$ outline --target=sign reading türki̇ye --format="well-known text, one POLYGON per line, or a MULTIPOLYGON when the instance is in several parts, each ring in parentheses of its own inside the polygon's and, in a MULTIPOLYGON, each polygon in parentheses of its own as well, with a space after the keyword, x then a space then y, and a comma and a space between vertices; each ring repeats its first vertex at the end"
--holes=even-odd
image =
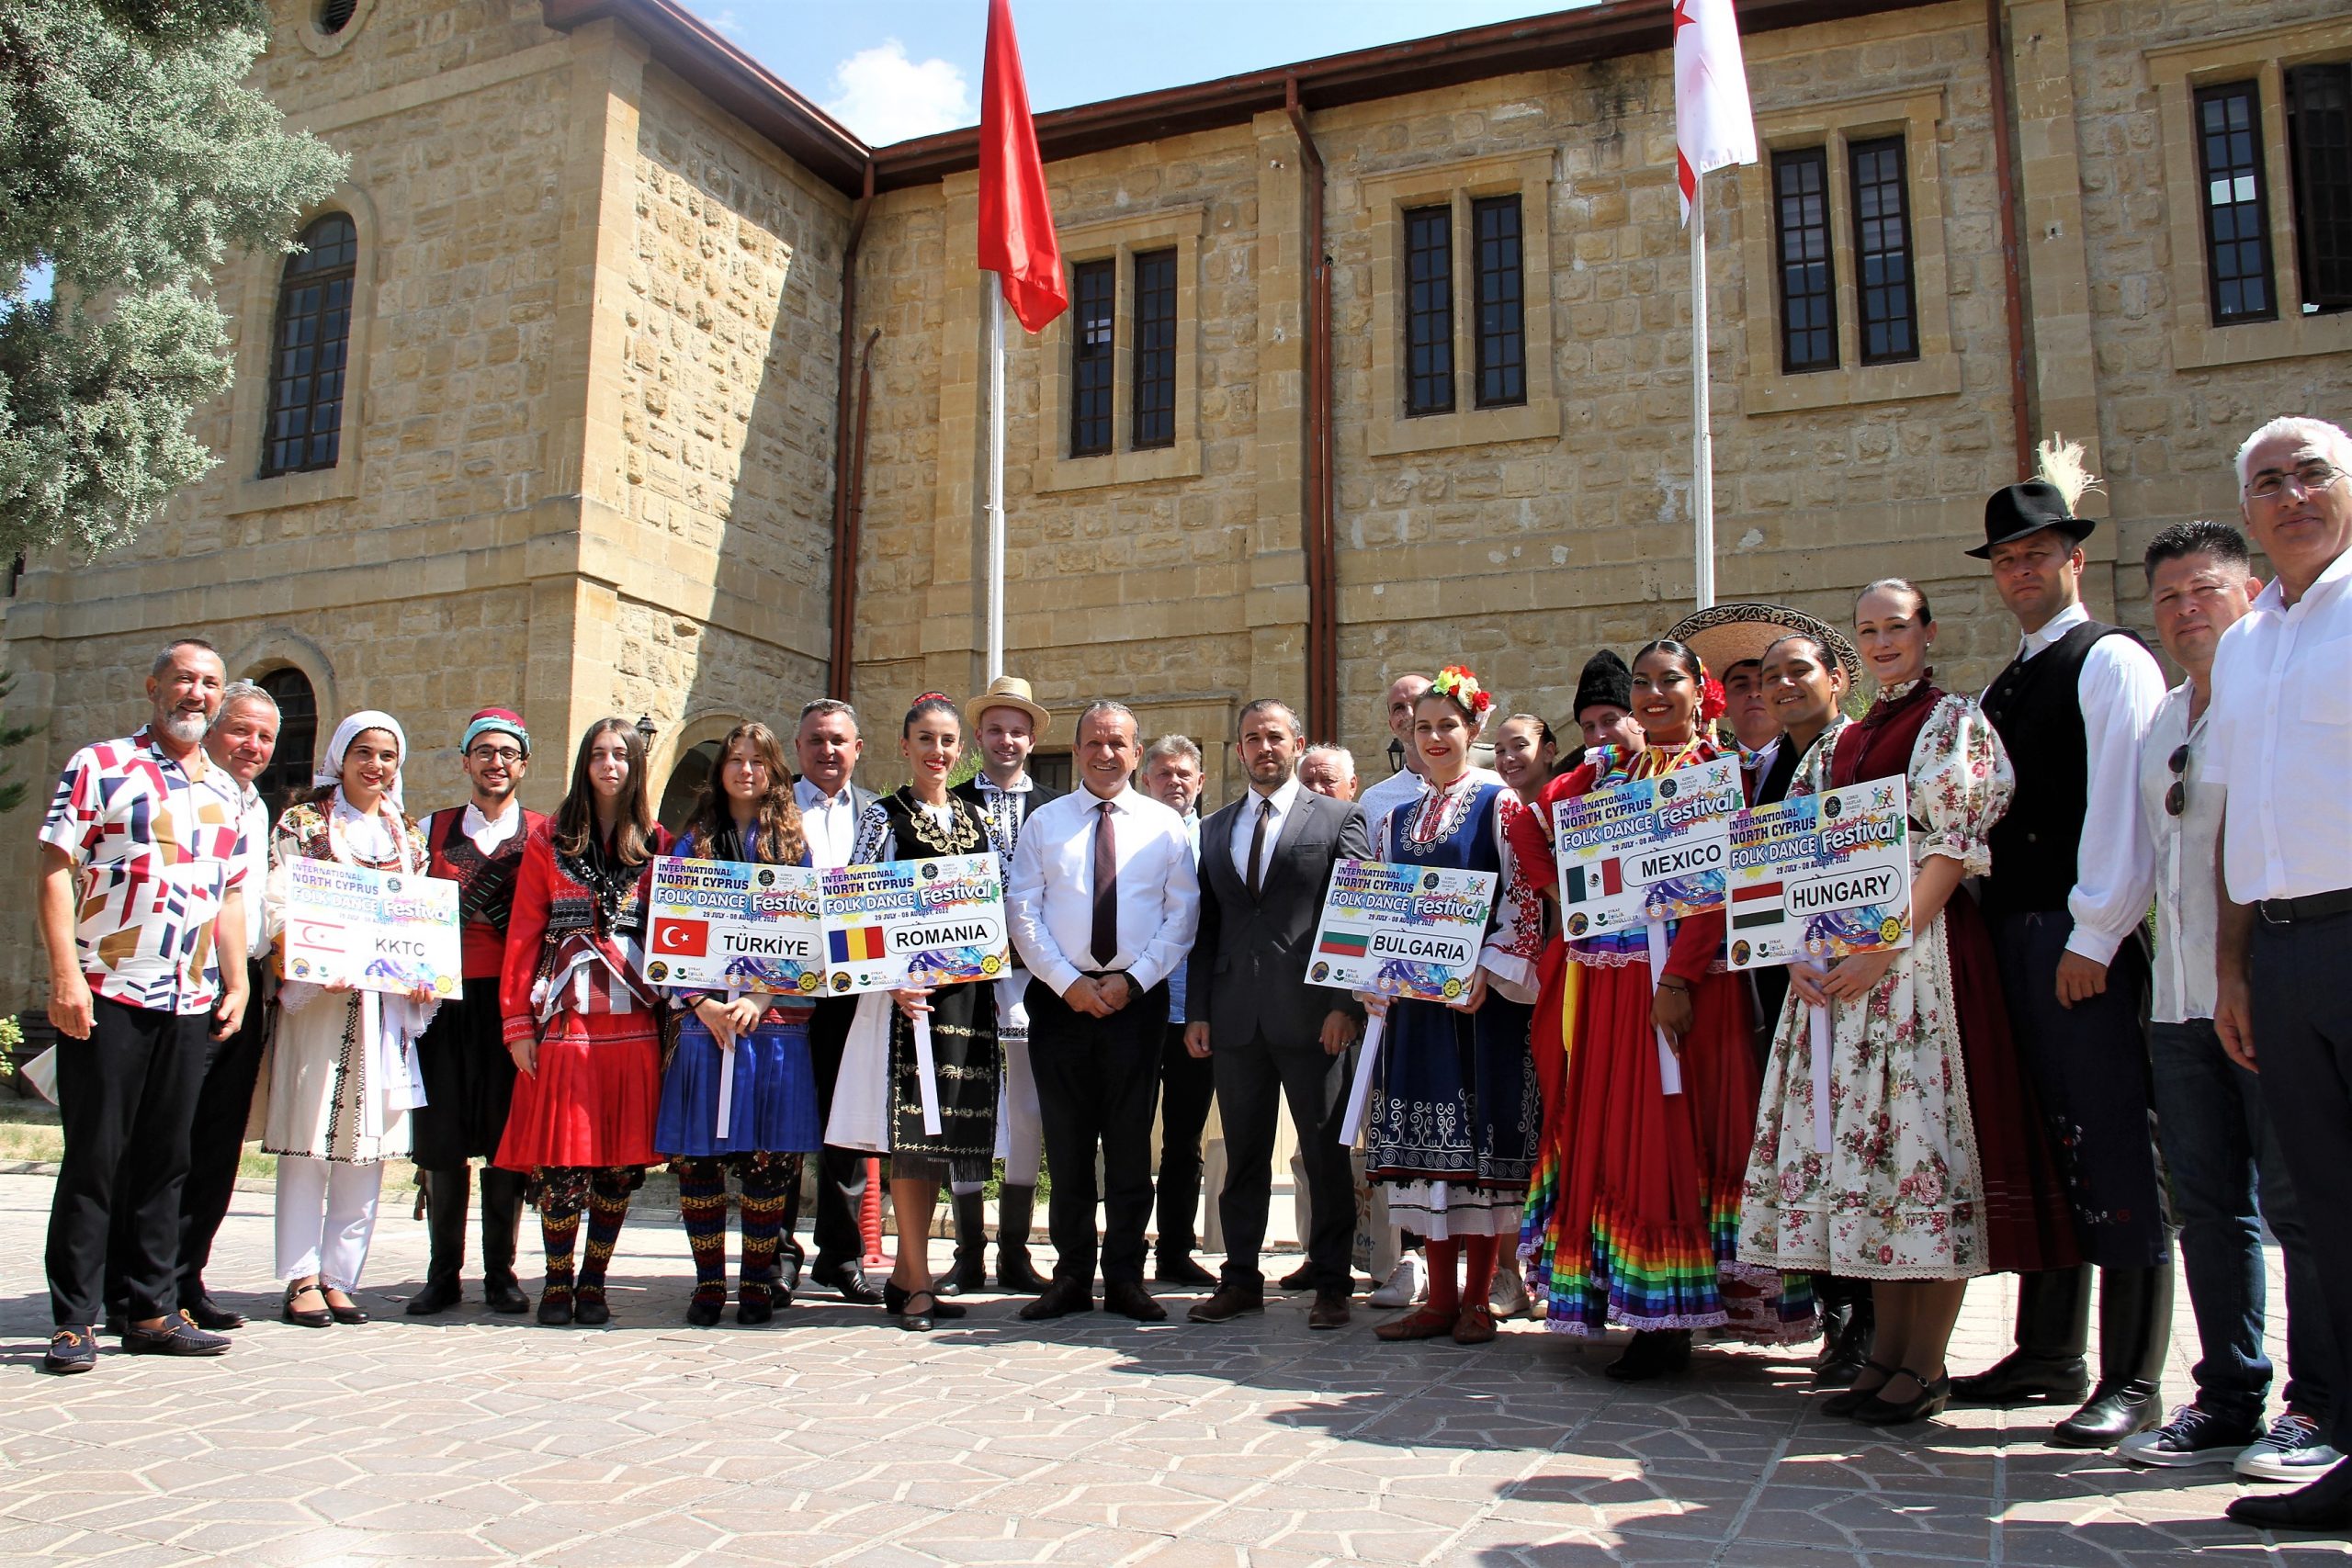
POLYGON ((654 986, 815 996, 824 985, 827 968, 820 871, 798 866, 665 857, 654 863, 644 974, 654 986))

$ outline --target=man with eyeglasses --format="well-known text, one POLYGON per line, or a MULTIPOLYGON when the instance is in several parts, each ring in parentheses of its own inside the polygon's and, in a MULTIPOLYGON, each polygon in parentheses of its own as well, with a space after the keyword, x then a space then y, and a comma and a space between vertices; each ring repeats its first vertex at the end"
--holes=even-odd
MULTIPOLYGON (((2244 520, 2276 575, 2219 643, 2212 672, 2212 710, 2194 785, 2220 794, 2222 818, 2215 1026, 2233 1060, 2258 1073, 2263 1100, 2304 1213, 2338 1217, 2352 1212, 2352 986, 2346 983, 2352 914, 2352 434, 2317 419, 2278 418, 2256 430, 2236 454, 2244 520)), ((2266 1529, 2352 1529, 2352 1464, 2339 1462, 2307 1486, 2286 1495, 2242 1496, 2228 1507, 2230 1518, 2266 1529)), ((2352 1249, 2339 1244, 2316 1249, 2320 1302, 2296 1303, 2290 1311, 2321 1311, 2338 1366, 2352 1348, 2352 1249)), ((2336 1400, 2327 1440, 2337 1450, 2352 1449, 2352 1401, 2336 1400)))
POLYGON ((461 742, 461 765, 471 789, 468 803, 432 813, 423 823, 432 876, 458 882, 460 889, 462 987, 459 998, 443 1003, 417 1046, 427 1101, 411 1113, 413 1156, 429 1229, 427 1281, 406 1304, 409 1315, 433 1315, 458 1303, 469 1206, 469 1159, 481 1158, 481 1257, 485 1303, 496 1313, 520 1315, 532 1308, 514 1269, 526 1176, 492 1163, 508 1115, 516 1070, 502 1037, 499 988, 508 920, 526 843, 547 818, 522 807, 515 795, 530 761, 530 738, 519 715, 503 708, 485 708, 469 718, 461 742))
POLYGON ((2339 1457, 2324 1438, 2335 1382, 2313 1255, 2276 1138, 2267 1128, 2255 1075, 2230 1062, 2215 1027, 2216 861, 2221 826, 2220 793, 2195 781, 2195 763, 2212 721, 2211 676, 2217 646, 2259 591, 2243 536, 2230 524, 2202 520, 2168 526, 2148 545, 2143 562, 2156 628, 2165 651, 2188 677, 2165 695, 2143 743, 2139 777, 2143 826, 2137 867, 2140 902, 2154 901, 2157 936, 2149 1036, 2157 1123, 2200 1347, 2194 1402, 2177 1408, 2163 1427, 2124 1440, 2121 1458, 2159 1468, 2229 1464, 2249 1480, 2290 1481, 2316 1479, 2339 1457), (2267 1220, 2285 1253, 2290 1368, 2284 1413, 2266 1428, 2262 1417, 2274 1368, 2263 1350, 2265 1299, 2261 1227, 2267 1220))

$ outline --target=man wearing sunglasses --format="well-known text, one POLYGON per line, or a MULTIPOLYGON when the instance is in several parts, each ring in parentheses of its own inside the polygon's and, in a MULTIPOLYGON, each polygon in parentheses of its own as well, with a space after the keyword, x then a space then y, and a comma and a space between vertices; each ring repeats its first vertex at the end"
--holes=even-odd
POLYGON ((2125 1439, 2120 1455, 2140 1464, 2170 1467, 2229 1464, 2248 1480, 2316 1480, 2338 1457, 2324 1438, 2335 1382, 2315 1262, 2276 1138, 2267 1126, 2256 1076, 2228 1060, 2215 1026, 2216 862, 2222 817, 2220 791, 2197 782, 2197 757, 2209 742, 2213 659, 2223 633, 2246 615, 2262 583, 2251 574, 2247 545, 2236 527, 2200 520, 2165 528, 2143 557, 2155 626, 2165 652, 2187 674, 2154 714, 2141 756, 2140 901, 2154 897, 2157 922, 2150 1043, 2159 1138, 2171 1182, 2185 1274, 2199 1332, 2196 1397, 2157 1429, 2125 1439), (2274 1370, 2263 1348, 2265 1309, 2261 1227, 2267 1220, 2285 1253, 2290 1367, 2284 1413, 2266 1428, 2262 1416, 2274 1370))

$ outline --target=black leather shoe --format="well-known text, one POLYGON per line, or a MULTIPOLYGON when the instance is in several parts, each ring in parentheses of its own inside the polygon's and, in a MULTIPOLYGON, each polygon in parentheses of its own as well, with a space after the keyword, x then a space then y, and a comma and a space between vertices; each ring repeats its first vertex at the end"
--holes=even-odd
POLYGON ((1246 1314, 1261 1314, 1265 1311, 1262 1289, 1229 1286, 1221 1286, 1214 1294, 1191 1307, 1187 1314, 1188 1321, 1204 1324, 1219 1324, 1228 1322, 1246 1314))
POLYGON ((709 1327, 718 1325, 723 1318, 725 1303, 723 1293, 715 1297, 697 1292, 690 1300, 684 1314, 684 1320, 690 1326, 709 1327))
POLYGON ((609 1305, 604 1289, 599 1287, 575 1287, 571 1318, 575 1324, 585 1325, 602 1325, 609 1323, 611 1318, 609 1305))
POLYGON ((194 1302, 184 1303, 183 1309, 199 1328, 217 1333, 227 1332, 247 1326, 248 1321, 244 1315, 222 1306, 208 1295, 199 1295, 194 1302))
POLYGON ((1308 1290, 1314 1286, 1312 1263, 1303 1263, 1298 1269, 1281 1278, 1277 1282, 1278 1288, 1285 1292, 1295 1292, 1308 1290))
POLYGON ((96 1336, 90 1327, 58 1327, 53 1333, 42 1360, 42 1370, 51 1374, 67 1375, 93 1371, 97 1355, 96 1336))
POLYGON ((458 1304, 462 1299, 461 1288, 453 1280, 429 1280, 407 1303, 404 1310, 408 1315, 418 1316, 435 1315, 458 1304))
POLYGON ((2084 1358, 2046 1358, 2015 1350, 1985 1372, 1952 1379, 1952 1400, 1957 1404, 2009 1407, 2038 1403, 2075 1401, 2083 1398, 2090 1383, 2084 1358))
POLYGON ((1088 1284, 1057 1278, 1050 1281, 1042 1294, 1021 1308, 1017 1315, 1024 1321, 1044 1321, 1093 1310, 1094 1303, 1088 1284))
POLYGON ((868 1280, 861 1265, 854 1261, 838 1264, 820 1264, 810 1271, 809 1281, 817 1287, 832 1290, 844 1303, 864 1305, 880 1305, 884 1299, 882 1292, 868 1280))
POLYGON ((519 1315, 531 1312, 533 1303, 530 1297, 513 1280, 502 1282, 484 1282, 484 1302, 492 1312, 502 1314, 519 1315))
POLYGON ((2159 1385, 2132 1379, 2114 1386, 2100 1385, 2080 1409, 2053 1428, 2047 1439, 2052 1446, 2101 1450, 2120 1443, 2123 1439, 2159 1425, 2164 1414, 2159 1385))
POLYGON ((1106 1281, 1103 1295, 1104 1309, 1140 1322, 1163 1322, 1168 1315, 1165 1308, 1151 1296, 1140 1281, 1106 1281))
POLYGON ((1874 1340, 1874 1316, 1868 1307, 1848 1303, 1833 1336, 1826 1334, 1825 1351, 1811 1378, 1815 1387, 1848 1388, 1860 1375, 1870 1359, 1874 1340))
MULTIPOLYGON (((910 1332, 930 1332, 934 1328, 938 1307, 942 1304, 933 1290, 923 1290, 910 1293, 900 1292, 894 1298, 898 1304, 889 1310, 901 1330, 910 1332)), ((896 1292, 898 1287, 892 1286, 887 1290, 896 1292)))
POLYGON ((337 1293, 343 1294, 345 1300, 339 1305, 331 1295, 326 1297, 328 1311, 337 1324, 351 1325, 363 1325, 370 1321, 369 1315, 348 1293, 338 1290, 337 1293))
POLYGON ((2324 1476, 2300 1490, 2280 1494, 2256 1494, 2241 1496, 2227 1506, 2227 1517, 2234 1522, 2264 1529, 2337 1532, 2352 1529, 2352 1462, 2340 1462, 2324 1476))
MULTIPOLYGON (((1875 1394, 1851 1414, 1858 1423, 1876 1427, 1895 1426, 1924 1420, 1943 1412, 1950 1404, 1951 1380, 1948 1374, 1920 1384, 1918 1394, 1909 1400, 1892 1402, 1875 1394)), ((1916 1373, 1899 1370, 1895 1376, 1919 1382, 1916 1373)))
POLYGON ((1825 1414, 1840 1416, 1851 1416, 1876 1398, 1880 1389, 1897 1374, 1897 1369, 1867 1359, 1855 1375, 1855 1382, 1869 1373, 1878 1373, 1878 1378, 1866 1389, 1850 1386, 1839 1393, 1824 1399, 1819 1407, 1825 1414))
POLYGON ((281 1320, 288 1324, 308 1328, 325 1328, 331 1326, 334 1320, 330 1310, 323 1305, 315 1309, 300 1309, 294 1304, 298 1299, 306 1294, 319 1294, 323 1304, 323 1295, 317 1285, 298 1285, 290 1283, 287 1287, 281 1310, 281 1320))
POLYGON ((1307 1316, 1308 1327, 1315 1330, 1329 1330, 1343 1327, 1351 1321, 1351 1314, 1348 1293, 1341 1290, 1317 1292, 1307 1316))
POLYGON ((887 1280, 884 1284, 882 1304, 887 1314, 896 1316, 906 1314, 911 1301, 922 1297, 932 1303, 921 1314, 930 1318, 947 1320, 966 1317, 969 1312, 966 1306, 942 1298, 936 1287, 910 1292, 887 1280))
POLYGON ((772 1286, 775 1296, 774 1304, 779 1307, 788 1305, 792 1295, 800 1289, 803 1271, 803 1258, 790 1251, 780 1251, 776 1260, 772 1286))
POLYGON ((1195 1288, 1216 1288, 1218 1284, 1218 1278, 1188 1255, 1172 1255, 1160 1258, 1157 1262, 1153 1276, 1156 1281, 1175 1286, 1195 1288))
POLYGON ((1646 1381, 1683 1371, 1689 1365, 1692 1337, 1689 1330, 1637 1331, 1621 1357, 1604 1369, 1604 1375, 1617 1382, 1646 1381))
POLYGON ((573 1321, 574 1297, 569 1290, 549 1289, 544 1292, 537 1308, 536 1320, 540 1325, 552 1326, 569 1325, 573 1321))
POLYGON ((128 1325, 122 1340, 122 1349, 129 1353, 194 1357, 209 1357, 226 1354, 232 1343, 227 1337, 199 1329, 184 1313, 175 1313, 162 1319, 158 1326, 150 1330, 134 1325, 128 1325))
POLYGON ((736 1319, 738 1325, 752 1326, 762 1325, 772 1322, 775 1311, 772 1297, 755 1291, 743 1292, 739 1297, 736 1319))

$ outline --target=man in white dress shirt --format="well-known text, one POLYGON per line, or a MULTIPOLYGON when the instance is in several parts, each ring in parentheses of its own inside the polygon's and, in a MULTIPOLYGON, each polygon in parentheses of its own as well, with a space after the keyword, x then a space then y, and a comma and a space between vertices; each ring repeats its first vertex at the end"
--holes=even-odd
POLYGON ((1150 1140, 1169 1008, 1167 978, 1183 963, 1194 936, 1199 901, 1192 843, 1179 815, 1132 787, 1140 750, 1136 716, 1121 704, 1098 701, 1082 712, 1076 729, 1075 758, 1082 787, 1034 812, 1023 826, 1005 893, 1012 942, 1029 973, 1030 1045, 1052 1179, 1048 1227, 1057 1258, 1051 1284, 1020 1314, 1032 1322, 1090 1309, 1099 1249, 1106 1308, 1146 1323, 1166 1317, 1142 1281, 1153 1198, 1150 1140), (1098 1249, 1094 1170, 1098 1151, 1102 1161, 1104 1224, 1098 1249))
MULTIPOLYGON (((2215 1024, 2233 1058, 2259 1074, 2263 1099, 2305 1213, 2328 1217, 2336 1235, 2352 1206, 2352 985, 2346 984, 2352 925, 2352 435, 2317 419, 2277 419, 2256 431, 2237 454, 2244 520, 2277 575, 2222 640, 2213 669, 2213 710, 2198 781, 2224 794, 2215 1024)), ((2352 1528, 2352 1462, 2343 1462, 2296 1493, 2240 1497, 2227 1510, 2233 1520, 2265 1528, 2340 1531, 2352 1528)), ((2317 1248, 2322 1303, 2338 1366, 2352 1348, 2352 1251, 2340 1243, 2317 1248)), ((2331 1446, 2352 1450, 2352 1403, 2337 1393, 2331 1446)))
POLYGON ((1984 708, 2007 747, 2018 781, 2011 807, 1989 834, 1992 865, 1984 897, 2017 1045, 2064 1163, 2083 1267, 2028 1273, 2021 1281, 2015 1352, 1984 1373, 1953 1380, 1955 1400, 2009 1406, 2077 1399, 2086 1386, 2091 1266, 2099 1269, 2099 1375, 2087 1401, 2051 1432, 2057 1446, 2107 1448, 2162 1419, 2159 1382, 2171 1325, 2172 1270, 2149 1122, 2149 1057, 2141 1021, 2148 976, 2143 900, 2132 872, 2143 832, 2138 779, 2141 747, 2166 688, 2155 659, 2132 633, 2094 622, 2081 601, 2082 543, 2096 525, 2071 513, 2081 473, 2061 460, 2070 449, 2044 448, 2047 477, 1999 490, 1985 503, 1986 544, 1968 553, 1991 562, 1996 589, 2020 628, 2018 652, 1984 694, 1984 708))
POLYGON ((1431 686, 1430 676, 1410 671, 1393 680, 1385 695, 1385 718, 1393 738, 1402 744, 1405 766, 1385 779, 1363 790, 1358 799, 1370 833, 1376 838, 1379 825, 1396 807, 1417 800, 1422 792, 1419 753, 1412 734, 1413 709, 1420 695, 1431 686))

